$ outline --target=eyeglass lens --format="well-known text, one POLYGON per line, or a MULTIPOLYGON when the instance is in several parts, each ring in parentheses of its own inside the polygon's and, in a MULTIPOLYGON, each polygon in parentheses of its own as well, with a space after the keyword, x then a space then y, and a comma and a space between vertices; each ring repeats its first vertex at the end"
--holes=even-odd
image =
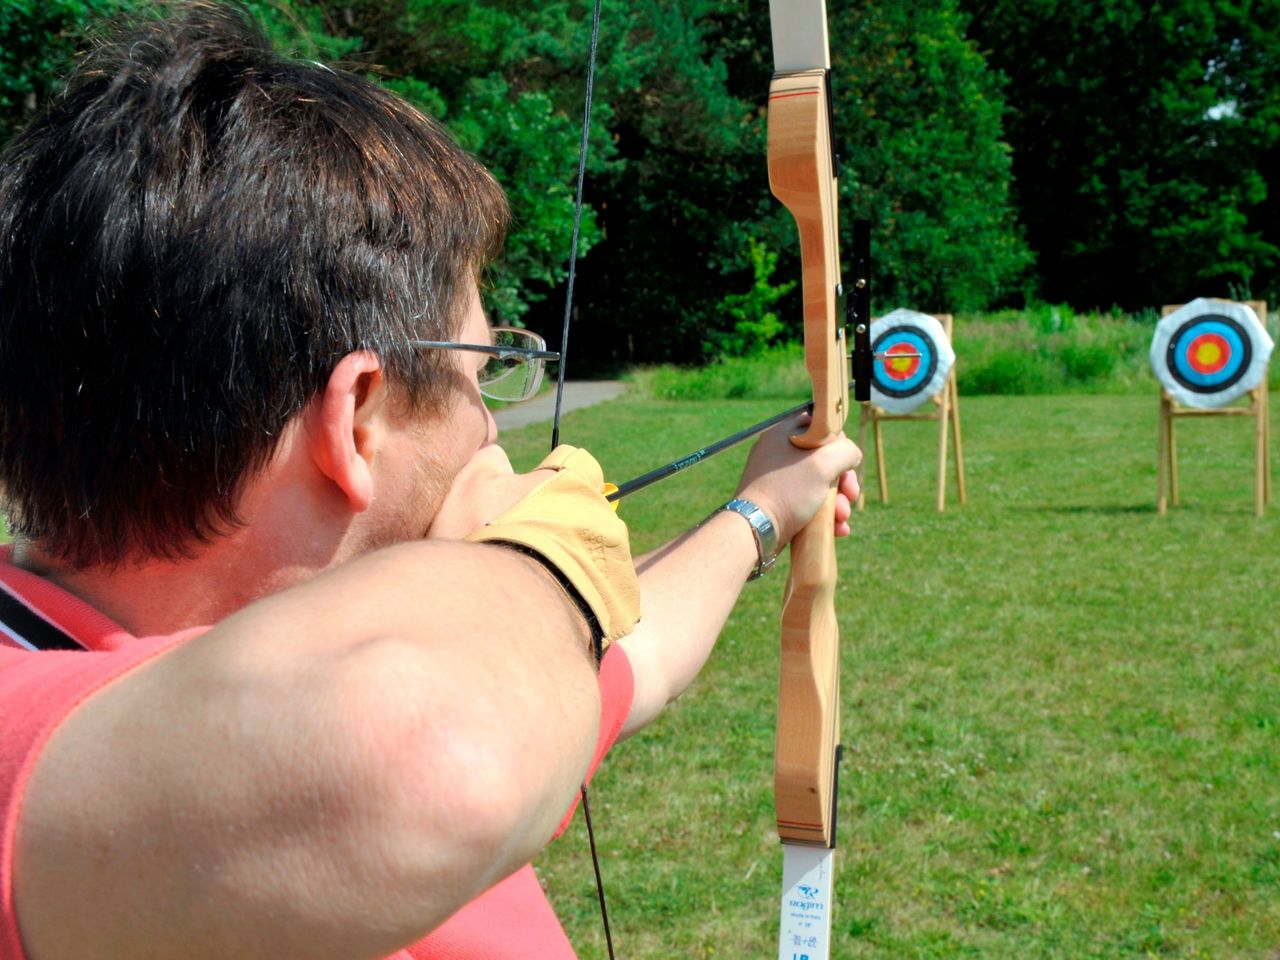
MULTIPOLYGON (((545 360, 516 355, 504 358, 491 357, 479 373, 479 385, 483 394, 493 399, 512 402, 528 399, 536 394, 541 383, 545 367, 545 360)), ((545 343, 541 337, 524 330, 508 328, 494 328, 493 333, 494 346, 541 350, 545 349, 545 343)))

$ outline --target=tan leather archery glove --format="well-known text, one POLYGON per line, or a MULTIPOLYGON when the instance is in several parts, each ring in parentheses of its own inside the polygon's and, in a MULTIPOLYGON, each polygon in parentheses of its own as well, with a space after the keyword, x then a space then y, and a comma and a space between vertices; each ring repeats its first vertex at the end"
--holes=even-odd
POLYGON ((639 585, 631 556, 627 527, 601 493, 604 485, 602 468, 587 451, 561 444, 538 467, 557 472, 536 487, 511 508, 465 538, 474 542, 497 542, 515 545, 538 557, 560 580, 589 615, 599 656, 615 640, 631 632, 640 618, 639 585))

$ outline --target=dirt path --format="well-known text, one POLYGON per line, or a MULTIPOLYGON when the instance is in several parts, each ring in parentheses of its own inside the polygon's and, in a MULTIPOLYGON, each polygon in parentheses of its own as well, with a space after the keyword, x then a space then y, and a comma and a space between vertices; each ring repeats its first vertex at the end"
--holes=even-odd
MULTIPOLYGON (((500 430, 513 429, 535 423, 549 422, 553 419, 556 393, 554 388, 527 402, 510 406, 496 412, 494 416, 500 430)), ((562 413, 590 406, 612 399, 625 391, 626 385, 617 381, 581 381, 565 383, 562 413)))

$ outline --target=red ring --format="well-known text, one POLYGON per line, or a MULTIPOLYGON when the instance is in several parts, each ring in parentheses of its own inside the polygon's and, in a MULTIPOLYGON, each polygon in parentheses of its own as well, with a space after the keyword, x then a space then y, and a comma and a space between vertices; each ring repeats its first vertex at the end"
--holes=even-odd
POLYGON ((920 366, 920 356, 895 357, 896 354, 906 353, 911 354, 920 352, 908 342, 900 341, 891 346, 885 351, 886 355, 882 363, 885 376, 890 380, 901 381, 908 380, 915 376, 920 366))
POLYGON ((1209 375, 1219 372, 1231 361, 1231 350, 1228 341, 1218 333, 1206 332, 1192 338, 1185 348, 1188 365, 1199 374, 1209 375))

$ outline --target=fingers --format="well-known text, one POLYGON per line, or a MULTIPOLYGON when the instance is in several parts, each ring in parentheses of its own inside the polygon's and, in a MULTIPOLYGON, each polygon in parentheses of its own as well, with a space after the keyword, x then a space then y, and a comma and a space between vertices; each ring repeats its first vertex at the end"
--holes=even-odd
POLYGON ((850 469, 841 474, 837 483, 837 488, 839 492, 843 494, 852 502, 856 502, 861 493, 859 480, 855 469, 850 469))
POLYGON ((478 476, 489 475, 512 474, 514 470, 504 449, 496 444, 490 444, 479 448, 459 474, 460 477, 469 473, 478 476))
POLYGON ((816 449, 800 449, 790 439, 802 431, 810 418, 802 415, 765 433, 752 450, 739 489, 740 495, 755 502, 770 515, 778 532, 780 543, 785 543, 807 524, 827 498, 834 486, 837 492, 836 530, 847 536, 851 502, 857 498, 857 481, 852 472, 861 461, 861 451, 842 433, 816 449))
POLYGON ((461 539, 507 510, 550 476, 554 474, 553 470, 539 469, 527 474, 516 474, 504 449, 494 443, 479 449, 456 475, 431 521, 426 535, 434 538, 461 539))

